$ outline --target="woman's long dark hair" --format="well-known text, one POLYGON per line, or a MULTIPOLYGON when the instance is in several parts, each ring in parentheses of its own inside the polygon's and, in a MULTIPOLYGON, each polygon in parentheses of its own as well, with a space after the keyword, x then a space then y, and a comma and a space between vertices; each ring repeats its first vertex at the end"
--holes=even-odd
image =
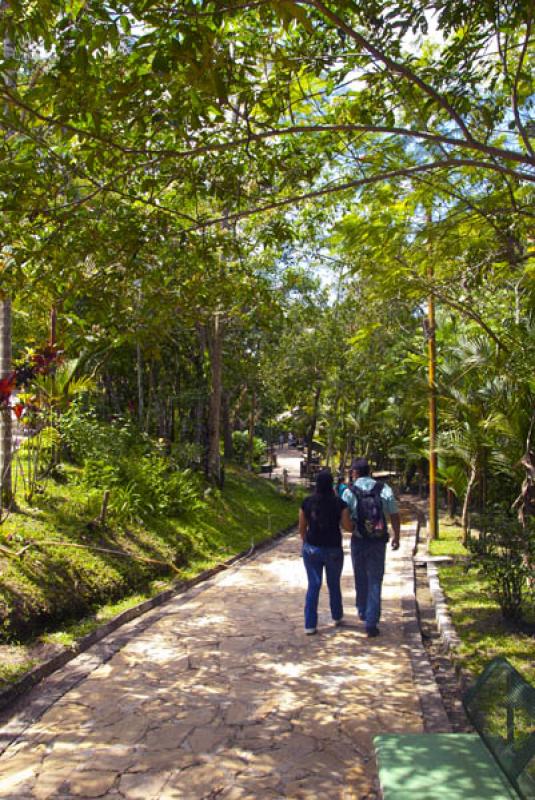
POLYGON ((335 514, 340 512, 340 508, 334 490, 334 483, 332 473, 328 470, 323 470, 318 473, 316 480, 315 491, 312 497, 312 501, 310 505, 310 513, 319 525, 326 524, 332 517, 333 511, 335 514))
POLYGON ((315 494, 322 496, 328 496, 333 494, 334 486, 332 473, 328 470, 324 469, 319 472, 316 478, 315 494))

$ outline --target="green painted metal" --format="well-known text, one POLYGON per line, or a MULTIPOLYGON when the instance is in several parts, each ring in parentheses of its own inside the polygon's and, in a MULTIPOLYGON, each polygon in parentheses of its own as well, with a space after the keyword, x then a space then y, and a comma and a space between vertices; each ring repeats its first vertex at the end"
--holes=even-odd
POLYGON ((476 682, 464 695, 463 701, 468 717, 500 766, 521 797, 530 800, 535 797, 535 688, 530 685, 506 659, 499 656, 490 662, 476 682))
POLYGON ((518 800, 518 795, 507 781, 478 734, 383 734, 374 738, 381 787, 384 800, 518 800))
POLYGON ((499 657, 492 660, 475 683, 464 695, 463 702, 468 716, 477 732, 473 734, 384 734, 374 738, 380 780, 384 800, 516 800, 535 800, 535 689, 512 666, 506 659, 499 657))

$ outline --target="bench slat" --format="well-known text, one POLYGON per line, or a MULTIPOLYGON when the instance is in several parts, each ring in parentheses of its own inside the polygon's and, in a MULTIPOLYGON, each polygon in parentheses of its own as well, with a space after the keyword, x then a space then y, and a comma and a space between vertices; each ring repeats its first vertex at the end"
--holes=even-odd
POLYGON ((456 734, 385 734, 374 737, 374 742, 381 786, 384 800, 518 800, 518 795, 508 782, 478 734, 456 734))

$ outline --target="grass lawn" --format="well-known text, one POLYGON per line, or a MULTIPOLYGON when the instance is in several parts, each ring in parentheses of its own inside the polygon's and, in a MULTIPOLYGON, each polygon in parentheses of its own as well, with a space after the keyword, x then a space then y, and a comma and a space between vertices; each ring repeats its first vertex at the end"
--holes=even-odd
MULTIPOLYGON (((447 600, 453 622, 462 642, 460 657, 464 667, 474 675, 480 673, 487 662, 498 654, 505 657, 535 686, 535 637, 520 632, 503 620, 499 606, 492 594, 491 587, 473 566, 469 567, 463 563, 440 567, 440 581, 447 600)), ((440 540, 429 542, 429 550, 431 555, 469 555, 461 542, 462 532, 460 527, 441 519, 440 530, 440 540)), ((526 619, 535 623, 535 606, 526 608, 526 619)))
POLYGON ((276 483, 235 468, 228 468, 224 491, 207 490, 202 509, 176 518, 155 518, 149 523, 99 529, 91 524, 99 508, 77 482, 76 469, 67 467, 65 483, 48 482, 44 494, 37 496, 31 508, 19 500, 20 511, 11 515, 0 528, 0 544, 15 554, 11 557, 0 551, 0 687, 15 680, 37 662, 66 646, 124 610, 163 590, 175 579, 188 579, 244 550, 296 522, 301 493, 293 497, 285 497, 276 483), (92 548, 98 548, 121 551, 125 558, 92 548))

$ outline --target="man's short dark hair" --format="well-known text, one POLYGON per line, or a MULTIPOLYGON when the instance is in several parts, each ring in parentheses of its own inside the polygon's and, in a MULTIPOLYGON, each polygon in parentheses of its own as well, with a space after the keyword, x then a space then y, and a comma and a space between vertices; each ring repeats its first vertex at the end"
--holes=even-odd
POLYGON ((370 468, 369 463, 366 458, 359 458, 354 460, 351 466, 351 469, 357 471, 360 476, 368 476, 370 473, 370 468))

